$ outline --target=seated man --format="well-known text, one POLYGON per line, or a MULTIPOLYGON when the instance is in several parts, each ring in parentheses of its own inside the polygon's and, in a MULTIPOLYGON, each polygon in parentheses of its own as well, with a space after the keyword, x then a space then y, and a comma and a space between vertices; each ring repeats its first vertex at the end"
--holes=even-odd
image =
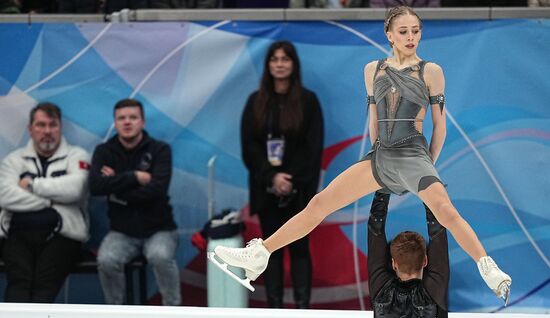
POLYGON ((449 277, 448 243, 446 229, 441 226, 427 206, 425 206, 430 242, 426 251, 424 239, 419 233, 407 231, 399 233, 391 243, 388 249, 385 231, 385 225, 390 194, 376 192, 372 203, 368 226, 368 256, 369 288, 374 310, 374 317, 447 317, 447 296, 449 277))
POLYGON ((52 103, 40 103, 31 110, 28 128, 30 139, 26 146, 10 153, 2 162, 0 169, 0 204, 2 208, 0 215, 0 236, 7 236, 3 249, 3 258, 6 269, 7 285, 5 295, 5 302, 53 302, 71 269, 80 255, 80 245, 88 239, 87 182, 89 166, 89 155, 81 148, 68 144, 62 136, 61 129, 61 109, 52 103))
POLYGON ((114 106, 115 127, 117 134, 106 142, 96 147, 93 156, 90 174, 90 188, 92 195, 108 195, 108 213, 110 220, 111 229, 101 243, 98 254, 98 272, 107 304, 124 304, 125 286, 124 266, 138 255, 143 254, 153 269, 164 305, 177 306, 181 303, 179 272, 175 259, 175 252, 179 241, 179 237, 169 201, 168 190, 172 172, 171 148, 168 144, 154 139, 144 130, 145 122, 142 103, 132 99, 123 99, 114 106))

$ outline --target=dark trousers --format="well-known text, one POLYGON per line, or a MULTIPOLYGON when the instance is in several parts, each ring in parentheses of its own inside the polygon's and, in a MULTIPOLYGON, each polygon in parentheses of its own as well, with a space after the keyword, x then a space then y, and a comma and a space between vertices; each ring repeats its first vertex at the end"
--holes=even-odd
POLYGON ((80 255, 80 242, 57 235, 51 235, 51 230, 30 230, 24 231, 20 230, 10 232, 3 246, 3 258, 6 269, 7 284, 5 295, 5 302, 29 302, 50 303, 54 301, 67 276, 80 255))
MULTIPOLYGON (((293 284, 294 298, 297 308, 308 308, 309 306, 311 292, 312 274, 311 258, 309 248, 309 236, 305 237, 288 245, 291 259, 291 276, 293 284)), ((264 274, 265 283, 268 305, 272 308, 283 308, 283 293, 284 289, 283 282, 284 277, 283 264, 283 254, 284 250, 281 249, 271 254, 268 266, 264 274)), ((288 208, 282 209, 277 208, 260 214, 260 221, 263 237, 267 238, 277 230, 298 211, 288 208), (293 212, 288 211, 293 210, 293 212)))

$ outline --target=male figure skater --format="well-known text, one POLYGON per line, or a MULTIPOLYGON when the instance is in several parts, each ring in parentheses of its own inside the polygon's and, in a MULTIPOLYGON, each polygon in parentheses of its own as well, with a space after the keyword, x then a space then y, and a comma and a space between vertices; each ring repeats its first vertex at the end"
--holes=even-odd
POLYGON ((374 198, 368 224, 368 256, 369 288, 374 310, 374 317, 447 317, 447 299, 449 276, 448 242, 446 230, 436 219, 429 208, 425 206, 429 238, 429 244, 426 250, 424 239, 419 233, 408 231, 399 233, 389 245, 386 239, 385 225, 390 195, 376 191, 374 198))

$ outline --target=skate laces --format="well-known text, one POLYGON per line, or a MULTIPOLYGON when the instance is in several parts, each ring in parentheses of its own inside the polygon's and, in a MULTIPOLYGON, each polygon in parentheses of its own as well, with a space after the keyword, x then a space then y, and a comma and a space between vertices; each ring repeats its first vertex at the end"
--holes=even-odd
POLYGON ((487 283, 497 293, 501 293, 501 289, 511 284, 511 278, 499 268, 492 258, 487 256, 479 260, 479 269, 487 283))
POLYGON ((255 250, 257 246, 262 244, 262 239, 258 238, 256 238, 251 240, 247 243, 245 248, 232 248, 228 249, 228 252, 237 257, 243 259, 241 258, 248 259, 253 258, 253 254, 255 254, 255 250))
POLYGON ((481 267, 485 275, 487 275, 490 271, 492 269, 500 270, 496 264, 491 257, 485 257, 481 259, 480 260, 481 267))
POLYGON ((263 240, 260 238, 255 238, 253 239, 248 242, 247 241, 246 248, 250 248, 255 246, 259 244, 262 244, 263 240))

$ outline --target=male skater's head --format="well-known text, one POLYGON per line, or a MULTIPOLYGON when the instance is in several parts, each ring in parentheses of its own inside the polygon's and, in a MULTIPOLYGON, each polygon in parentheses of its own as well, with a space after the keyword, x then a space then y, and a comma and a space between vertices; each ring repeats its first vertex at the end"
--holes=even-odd
POLYGON ((427 265, 426 247, 424 238, 417 232, 405 231, 398 234, 393 240, 390 245, 390 252, 392 259, 392 267, 399 278, 403 281, 422 277, 423 268, 427 265))

